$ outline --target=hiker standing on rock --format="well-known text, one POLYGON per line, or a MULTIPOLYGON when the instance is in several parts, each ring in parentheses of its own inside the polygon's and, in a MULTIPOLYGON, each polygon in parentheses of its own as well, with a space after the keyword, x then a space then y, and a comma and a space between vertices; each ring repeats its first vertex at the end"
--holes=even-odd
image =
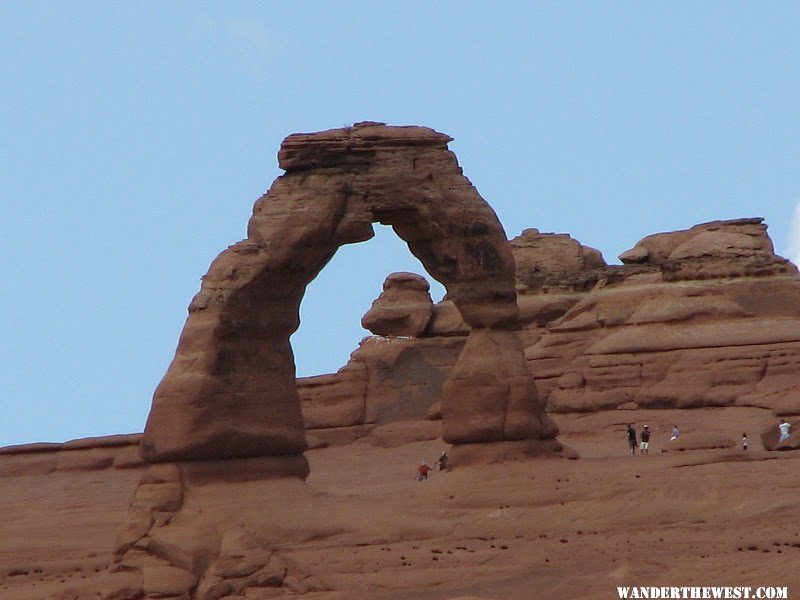
POLYGON ((640 443, 641 454, 649 454, 649 442, 651 433, 647 425, 644 425, 643 429, 641 433, 641 445, 640 443))
POLYGON ((628 424, 627 428, 628 440, 632 456, 636 454, 637 442, 636 430, 632 426, 632 424, 628 424))
POLYGON ((748 448, 748 440, 746 432, 742 434, 741 445, 742 445, 742 449, 746 451, 748 448))
POLYGON ((673 425, 670 441, 673 441, 679 438, 680 434, 680 432, 677 426, 678 425, 673 425))
POLYGON ((443 451, 437 461, 437 466, 440 471, 443 471, 447 469, 448 456, 446 451, 443 451))
POLYGON ((785 419, 781 419, 781 422, 778 427, 780 432, 779 443, 784 441, 789 438, 791 426, 785 419))

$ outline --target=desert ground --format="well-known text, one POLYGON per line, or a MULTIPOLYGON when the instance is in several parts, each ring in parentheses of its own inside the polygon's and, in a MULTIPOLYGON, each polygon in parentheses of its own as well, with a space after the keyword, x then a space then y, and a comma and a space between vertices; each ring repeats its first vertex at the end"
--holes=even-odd
MULTIPOLYGON (((555 598, 617 598, 616 586, 788 586, 791 598, 800 587, 800 511, 799 452, 765 452, 757 433, 777 421, 770 411, 753 408, 705 408, 688 410, 621 410, 556 416, 562 442, 578 452, 580 459, 547 458, 434 471, 426 482, 414 476, 421 458, 432 464, 446 446, 441 439, 414 441, 413 431, 388 443, 368 436, 353 443, 307 451, 311 474, 305 483, 295 478, 199 486, 192 490, 184 511, 214 514, 272 540, 284 559, 309 576, 301 586, 251 589, 243 598, 297 597, 327 599, 359 598, 425 600, 471 597, 500 599, 555 598), (624 430, 631 421, 638 431, 646 423, 653 432, 650 454, 630 456, 624 430), (673 424, 678 424, 687 447, 736 443, 733 447, 664 452, 673 424), (751 449, 742 451, 737 440, 747 431, 751 449)), ((125 575, 110 570, 115 539, 127 520, 127 512, 141 469, 110 469, 0 477, 0 599, 101 597, 111 582, 125 575)))

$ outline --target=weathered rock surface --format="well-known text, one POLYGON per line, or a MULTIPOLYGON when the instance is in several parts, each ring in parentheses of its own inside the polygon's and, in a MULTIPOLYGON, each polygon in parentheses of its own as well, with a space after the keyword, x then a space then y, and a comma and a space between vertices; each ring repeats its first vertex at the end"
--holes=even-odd
MULTIPOLYGON (((280 147, 279 164, 286 172, 255 205, 248 227, 248 238, 224 251, 212 264, 192 302, 174 359, 156 392, 140 448, 147 461, 195 460, 303 453, 306 443, 289 337, 299 326, 298 310, 305 288, 342 245, 371 239, 373 222, 391 225, 427 270, 447 287, 448 295, 470 328, 468 348, 457 361, 469 362, 470 368, 455 369, 453 381, 443 387, 444 438, 453 443, 554 437, 557 429, 546 416, 529 373, 523 369, 524 354, 514 331, 518 325, 513 255, 497 216, 463 175, 452 152, 447 149, 450 137, 423 127, 391 127, 368 122, 350 128, 288 136, 280 147), (495 357, 479 355, 484 348, 499 346, 508 366, 495 357)), ((415 317, 390 327, 392 295, 401 292, 392 282, 375 308, 378 329, 390 333, 422 330, 417 295, 412 298, 415 317)))
POLYGON ((409 337, 421 337, 430 322, 433 311, 433 303, 429 294, 430 286, 426 278, 413 273, 402 272, 389 275, 383 285, 383 292, 373 303, 371 308, 362 318, 361 323, 364 328, 379 336, 394 337, 398 336, 409 337))
POLYGON ((621 256, 626 265, 601 267, 592 272, 598 283, 589 291, 569 292, 562 285, 555 294, 523 292, 519 297, 522 319, 521 339, 540 394, 547 399, 550 412, 592 411, 632 406, 646 408, 718 406, 757 406, 771 409, 777 414, 800 414, 798 376, 800 369, 800 281, 795 265, 776 255, 761 218, 704 223, 688 230, 649 236, 621 256), (542 305, 549 307, 545 319, 540 317, 542 305))
POLYGON ((0 448, 0 477, 14 477, 49 474, 55 471, 96 471, 109 468, 126 469, 134 469, 145 466, 138 451, 141 434, 125 434, 77 439, 62 443, 38 443, 9 446, 0 448))
MULTIPOLYGON (((667 563, 683 574, 695 567, 698 543, 730 555, 679 583, 706 581, 713 565, 741 559, 742 531, 762 527, 757 543, 793 551, 795 540, 775 541, 799 514, 796 493, 779 464, 796 453, 770 453, 732 450, 739 431, 764 429, 760 440, 766 450, 800 449, 800 422, 794 420, 791 438, 779 444, 772 414, 800 415, 800 286, 795 265, 775 255, 761 219, 721 221, 647 238, 623 255, 624 266, 609 266, 597 252, 566 236, 527 230, 509 245, 495 215, 461 173, 444 135, 422 128, 394 128, 366 122, 352 128, 286 138, 279 157, 286 174, 256 203, 246 239, 217 257, 195 298, 171 368, 158 388, 145 434, 0 448, 0 475, 17 478, 0 488, 0 598, 46 597, 55 600, 211 600, 309 596, 322 598, 381 597, 399 589, 409 597, 434 589, 460 596, 528 597, 533 584, 546 597, 606 594, 611 580, 628 577, 610 565, 619 559, 654 584, 667 563), (368 240, 374 222, 390 223, 432 274, 447 285, 448 300, 432 306, 425 278, 409 273, 390 276, 364 323, 377 335, 366 338, 339 372, 295 381, 289 337, 296 327, 303 290, 341 244, 368 240), (644 419, 653 426, 653 458, 629 458, 623 424, 644 419), (544 401, 559 417, 572 442, 594 461, 540 461, 532 475, 527 458, 578 455, 555 440, 557 426, 544 414, 544 401), (433 459, 445 442, 454 442, 448 470, 419 483, 412 477, 420 456, 433 459), (629 552, 631 535, 652 539, 656 531, 668 542, 642 560, 629 552), (741 521, 728 539, 718 516, 741 521), (686 434, 667 443, 669 427, 678 421, 686 434), (755 486, 747 462, 764 461, 755 486), (697 450, 691 462, 669 454, 681 450, 697 450), (676 468, 703 465, 704 486, 697 486, 697 470, 676 468), (307 429, 317 450, 305 455, 307 429)), ((758 583, 770 580, 775 567, 760 557, 758 583)))
POLYGON ((376 337, 366 337, 353 353, 347 365, 335 374, 303 378, 297 380, 305 424, 309 431, 333 443, 348 442, 369 432, 373 426, 402 421, 425 420, 432 406, 441 403, 444 382, 451 372, 466 341, 465 337, 447 337, 439 339, 417 339, 376 337), (353 435, 345 435, 348 429, 353 435))
POLYGON ((122 597, 193 598, 200 600, 214 600, 242 593, 249 588, 292 589, 291 573, 296 583, 306 577, 282 560, 266 537, 249 532, 244 523, 259 523, 253 502, 258 497, 244 495, 248 490, 295 489, 308 476, 308 463, 303 456, 286 456, 152 464, 148 466, 135 490, 128 512, 127 522, 116 538, 111 573, 131 573, 137 576, 133 584, 125 580, 109 593, 122 597), (212 503, 215 508, 204 515, 194 502, 210 492, 219 494, 212 503), (242 514, 234 514, 237 508, 242 514))
POLYGON ((634 248, 620 255, 620 260, 625 264, 636 263, 651 265, 662 268, 665 279, 670 280, 773 275, 784 274, 797 274, 797 268, 788 260, 775 255, 773 244, 766 232, 767 227, 761 218, 745 218, 735 220, 711 222, 697 225, 687 230, 651 235, 638 242, 634 248))
POLYGON ((441 427, 440 422, 426 420, 422 421, 402 421, 374 427, 365 439, 373 445, 386 448, 397 447, 420 441, 433 440, 441 437, 441 427))
POLYGON ((598 270, 607 266, 602 254, 597 250, 583 245, 566 234, 541 233, 538 229, 532 228, 523 231, 519 236, 510 241, 515 260, 517 285, 520 291, 534 291, 554 288, 558 289, 581 290, 591 289, 598 280, 598 270))
MULTIPOLYGON (((327 590, 326 586, 292 566, 272 547, 271 535, 283 544, 289 522, 274 521, 264 535, 265 518, 246 501, 246 490, 291 488, 309 475, 305 429, 313 430, 316 449, 369 435, 369 442, 380 447, 404 446, 442 437, 451 443, 481 446, 488 442, 517 443, 536 446, 536 455, 560 453, 556 426, 544 413, 519 339, 513 255, 499 220, 462 173, 447 145, 451 138, 428 129, 360 122, 354 128, 291 136, 283 142, 278 160, 286 172, 256 204, 248 228, 248 238, 217 256, 191 304, 174 360, 156 391, 139 451, 150 465, 135 491, 127 522, 117 538, 112 572, 131 575, 104 595, 108 598, 266 598, 286 591, 297 594, 327 590), (297 383, 289 337, 299 325, 299 305, 306 287, 341 245, 370 239, 374 222, 389 223, 428 270, 446 286, 453 309, 439 327, 461 330, 436 341, 430 354, 421 339, 435 315, 426 279, 411 273, 393 274, 362 323, 381 336, 366 339, 339 373, 297 383), (219 498, 205 511, 199 500, 237 488, 227 512, 219 498), (440 406, 441 421, 426 420, 434 403, 440 406)), ((64 468, 100 468, 101 457, 90 450, 64 468)))
MULTIPOLYGON (((691 408, 707 406, 749 406, 769 408, 777 415, 800 414, 800 279, 793 263, 775 255, 761 219, 742 219, 701 224, 688 230, 649 236, 624 255, 625 266, 608 266, 597 253, 565 235, 543 234, 532 228, 511 242, 516 264, 520 326, 517 332, 540 396, 547 399, 548 410, 555 412, 582 412, 622 408, 691 408)), ((436 362, 439 380, 452 376, 458 382, 453 352, 444 350, 456 342, 465 343, 469 329, 452 303, 446 301, 434 305, 433 317, 422 339, 405 340, 404 351, 424 350, 428 363, 436 362)), ((379 380, 395 397, 412 388, 388 360, 379 380)), ((472 356, 499 356, 481 333, 466 345, 482 345, 476 352, 463 352, 463 364, 467 369, 472 356)), ((307 395, 303 412, 316 427, 330 426, 312 416, 322 408, 307 395)), ((492 420, 476 409, 472 428, 492 420)), ((331 397, 323 385, 315 388, 316 397, 331 397)), ((490 412, 493 395, 489 390, 485 401, 490 412)), ((336 374, 331 381, 344 382, 345 374, 336 374)), ((375 402, 370 393, 365 385, 366 403, 375 402)), ((504 369, 514 363, 501 360, 504 369)), ((468 417, 456 414, 461 423, 468 417)))

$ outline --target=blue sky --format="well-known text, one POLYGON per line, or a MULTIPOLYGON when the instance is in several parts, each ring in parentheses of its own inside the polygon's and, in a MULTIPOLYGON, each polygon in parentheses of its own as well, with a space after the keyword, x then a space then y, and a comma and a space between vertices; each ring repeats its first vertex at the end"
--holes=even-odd
MULTIPOLYGON (((425 125, 450 134, 464 172, 496 211, 511 238, 527 227, 568 234, 602 251, 608 262, 646 235, 722 218, 764 216, 778 251, 800 261, 800 60, 800 4, 793 2, 112 2, 0 1, 0 264, 3 276, 0 310, 2 394, 0 445, 142 431, 154 388, 171 361, 188 304, 213 257, 243 237, 253 204, 278 174, 276 155, 281 140, 290 133, 339 127, 362 120, 425 125)), ((302 307, 302 326, 293 339, 300 375, 332 371, 342 365, 364 334, 358 323, 390 271, 422 269, 399 240, 381 227, 375 240, 342 249, 309 289, 302 307)))

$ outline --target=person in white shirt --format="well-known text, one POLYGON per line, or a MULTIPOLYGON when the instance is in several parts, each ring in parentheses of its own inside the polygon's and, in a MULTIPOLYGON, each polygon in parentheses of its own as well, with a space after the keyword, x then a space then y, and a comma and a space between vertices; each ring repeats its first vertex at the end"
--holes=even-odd
POLYGON ((778 427, 779 427, 780 432, 779 443, 789 438, 790 433, 791 425, 783 419, 782 420, 778 427))

